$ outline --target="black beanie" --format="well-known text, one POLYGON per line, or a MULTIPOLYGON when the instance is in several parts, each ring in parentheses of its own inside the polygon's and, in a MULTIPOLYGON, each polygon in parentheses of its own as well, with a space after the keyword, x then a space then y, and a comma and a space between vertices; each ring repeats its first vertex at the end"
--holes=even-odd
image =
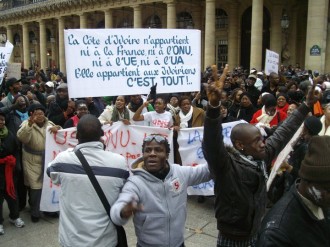
POLYGON ((310 141, 307 152, 301 164, 301 167, 299 171, 299 177, 305 180, 313 182, 319 182, 321 183, 326 182, 330 182, 330 161, 329 163, 330 155, 330 136, 313 136, 310 141))
POLYGON ((305 128, 308 130, 309 134, 313 136, 318 134, 322 129, 322 125, 321 120, 314 116, 310 116, 305 119, 304 124, 305 128))
POLYGON ((274 95, 270 94, 266 94, 268 95, 264 98, 264 103, 263 101, 265 108, 267 108, 273 106, 277 106, 277 101, 274 95))

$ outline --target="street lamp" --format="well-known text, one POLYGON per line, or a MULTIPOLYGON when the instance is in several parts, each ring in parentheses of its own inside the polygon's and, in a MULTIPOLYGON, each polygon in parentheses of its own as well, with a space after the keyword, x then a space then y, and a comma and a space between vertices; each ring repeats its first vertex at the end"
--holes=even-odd
POLYGON ((290 53, 288 47, 288 40, 289 32, 290 20, 287 14, 285 9, 283 9, 282 14, 281 20, 280 25, 281 23, 282 32, 284 35, 284 43, 282 49, 281 56, 283 61, 289 60, 290 58, 290 53))

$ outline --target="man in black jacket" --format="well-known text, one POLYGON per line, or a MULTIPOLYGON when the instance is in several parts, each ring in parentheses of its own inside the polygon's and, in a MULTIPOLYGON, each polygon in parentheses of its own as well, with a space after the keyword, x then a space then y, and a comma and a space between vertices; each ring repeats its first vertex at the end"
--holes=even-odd
POLYGON ((204 127, 204 132, 203 151, 211 172, 214 178, 215 184, 215 212, 217 220, 217 227, 219 231, 218 242, 218 246, 255 246, 261 219, 264 215, 266 206, 266 182, 271 163, 292 137, 304 120, 314 102, 314 97, 313 95, 315 84, 311 89, 305 102, 275 131, 273 135, 264 142, 263 138, 256 126, 248 124, 239 124, 234 127, 231 133, 231 140, 233 144, 233 148, 229 149, 225 147, 223 140, 222 127, 222 120, 220 116, 220 103, 221 89, 212 84, 208 88, 208 98, 209 102, 204 127))
POLYGON ((330 165, 329 161, 330 155, 330 136, 312 136, 305 158, 302 163, 299 173, 301 180, 298 179, 289 192, 285 194, 281 200, 276 203, 263 220, 258 241, 258 246, 262 247, 279 246, 297 246, 301 247, 320 246, 330 246, 330 216, 329 212, 330 202, 330 165))

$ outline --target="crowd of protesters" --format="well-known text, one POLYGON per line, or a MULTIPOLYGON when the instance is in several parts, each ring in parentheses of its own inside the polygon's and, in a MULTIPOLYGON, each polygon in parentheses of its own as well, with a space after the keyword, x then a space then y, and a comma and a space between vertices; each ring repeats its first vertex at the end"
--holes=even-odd
MULTIPOLYGON (((254 163, 253 158, 263 160, 260 164, 255 162, 262 171, 256 178, 260 181, 268 176, 273 161, 304 120, 309 108, 312 118, 304 122, 304 129, 293 151, 286 161, 285 166, 288 170, 271 190, 270 198, 274 204, 290 190, 288 184, 292 185, 297 177, 303 158, 302 153, 306 152, 312 136, 330 136, 330 75, 320 75, 318 71, 304 70, 297 66, 281 66, 278 73, 273 72, 268 75, 253 68, 249 71, 239 67, 233 69, 208 67, 201 76, 201 89, 197 92, 162 94, 157 94, 156 86, 152 87, 148 96, 140 95, 105 97, 90 97, 75 99, 70 98, 66 78, 57 68, 44 70, 38 68, 23 70, 21 79, 5 78, 1 85, 2 95, 0 106, 0 235, 4 234, 2 209, 3 201, 8 201, 10 222, 19 228, 24 226, 24 222, 19 216, 19 211, 25 209, 29 197, 32 222, 38 222, 41 215, 39 208, 44 167, 45 135, 48 126, 52 126, 50 131, 55 132, 62 128, 77 127, 81 118, 88 114, 94 115, 102 125, 121 121, 125 124, 144 125, 165 128, 174 128, 174 156, 176 164, 181 164, 181 158, 178 150, 177 133, 183 128, 210 126, 205 133, 204 153, 209 165, 211 173, 215 180, 216 210, 219 231, 218 246, 250 246, 255 246, 257 242, 257 233, 260 227, 266 203, 263 195, 265 188, 262 184, 249 184, 244 197, 248 204, 245 209, 238 207, 238 215, 227 214, 226 207, 236 208, 232 200, 225 194, 219 192, 226 181, 230 184, 231 177, 238 175, 227 166, 230 162, 243 163, 254 163), (231 137, 235 151, 227 151, 221 148, 221 136, 217 139, 218 145, 214 145, 215 129, 220 130, 218 123, 231 122, 244 119, 249 125, 233 132, 231 137), (266 148, 272 151, 266 155, 259 156, 241 140, 250 138, 242 130, 253 133, 257 130, 250 126, 256 127, 266 141, 266 148), (220 75, 223 84, 221 90, 213 90, 213 97, 210 96, 210 86, 220 75), (224 156, 223 167, 216 165, 224 156), (221 118, 221 122, 209 121, 213 119, 221 118), (222 155, 221 159, 214 154, 222 155), (309 95, 311 87, 313 95, 309 95), (208 138, 214 142, 209 144, 208 138), (259 191, 251 193, 251 189, 259 191), (250 194, 252 198, 245 197, 250 194), (265 168, 260 168, 261 163, 265 168)), ((236 204, 242 199, 238 195, 236 204)), ((263 240, 267 238, 263 231, 263 240)), ((246 177, 248 184, 250 178, 246 177)))

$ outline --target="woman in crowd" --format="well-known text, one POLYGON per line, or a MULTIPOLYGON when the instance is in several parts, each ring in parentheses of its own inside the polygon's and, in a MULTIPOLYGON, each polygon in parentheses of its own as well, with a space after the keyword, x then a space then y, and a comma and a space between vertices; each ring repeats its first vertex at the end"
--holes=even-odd
POLYGON ((168 110, 171 114, 174 120, 177 114, 178 114, 180 110, 179 101, 179 96, 174 94, 170 97, 170 101, 167 105, 167 112, 168 110))
POLYGON ((283 111, 284 113, 288 113, 287 112, 289 105, 288 101, 288 97, 287 95, 283 93, 279 93, 278 95, 277 93, 277 107, 276 107, 278 111, 283 111))
POLYGON ((49 125, 51 127, 50 131, 53 133, 62 128, 61 127, 48 120, 45 116, 45 108, 39 104, 32 104, 29 108, 29 119, 23 122, 17 133, 17 137, 23 143, 23 158, 24 180, 25 184, 29 189, 29 199, 31 210, 31 218, 32 222, 38 222, 40 217, 40 203, 43 179, 45 143, 46 134, 46 130, 49 125))
POLYGON ((17 146, 16 142, 15 137, 11 131, 5 126, 5 114, 0 111, 0 235, 4 235, 3 220, 4 222, 3 213, 3 203, 5 199, 8 205, 9 213, 9 221, 13 224, 19 229, 25 225, 23 221, 19 216, 19 209, 16 190, 16 186, 15 179, 16 173, 14 172, 16 164, 16 158, 17 146))
POLYGON ((204 110, 200 108, 192 106, 191 100, 190 100, 189 96, 181 96, 179 100, 179 105, 180 109, 179 113, 175 116, 174 128, 175 130, 179 130, 181 128, 185 128, 198 127, 203 126, 204 122, 205 114, 204 110))
POLYGON ((263 100, 264 106, 254 114, 251 121, 249 122, 252 124, 256 124, 260 123, 264 127, 268 128, 277 127, 287 116, 288 115, 284 112, 276 110, 277 103, 276 99, 272 94, 268 94, 264 96, 263 100))
POLYGON ((229 109, 228 110, 228 114, 231 116, 236 118, 237 116, 237 114, 240 108, 240 97, 243 92, 244 92, 243 89, 239 88, 236 88, 232 93, 230 97, 232 102, 232 103, 229 109))
POLYGON ((148 122, 151 126, 156 127, 167 128, 171 128, 173 125, 173 120, 172 116, 170 112, 166 111, 166 102, 165 98, 156 95, 156 99, 154 105, 155 111, 147 112, 141 114, 143 109, 149 105, 150 101, 147 101, 142 104, 135 113, 133 117, 134 122, 135 121, 144 121, 148 122))
POLYGON ((330 127, 329 129, 330 123, 330 104, 329 102, 326 106, 325 104, 324 111, 324 115, 321 117, 322 129, 319 134, 320 135, 325 135, 330 136, 330 127))
POLYGON ((222 118, 222 123, 226 123, 236 121, 238 120, 234 117, 229 115, 228 112, 228 107, 230 104, 230 102, 222 102, 220 108, 220 110, 222 118))
POLYGON ((108 124, 112 125, 114 122, 121 121, 126 125, 130 124, 130 115, 129 111, 126 106, 126 100, 125 96, 120 95, 122 96, 118 96, 115 100, 115 104, 113 105, 108 105, 101 114, 98 119, 100 120, 101 124, 108 124))
POLYGON ((82 116, 89 113, 86 101, 84 100, 77 100, 75 103, 76 113, 75 115, 66 121, 63 128, 65 129, 66 128, 76 127, 77 126, 79 121, 82 116))
POLYGON ((254 106, 251 101, 251 97, 247 92, 243 92, 240 96, 240 107, 237 114, 237 119, 240 120, 244 120, 248 122, 250 122, 252 118, 254 113, 256 112, 256 108, 254 106))

